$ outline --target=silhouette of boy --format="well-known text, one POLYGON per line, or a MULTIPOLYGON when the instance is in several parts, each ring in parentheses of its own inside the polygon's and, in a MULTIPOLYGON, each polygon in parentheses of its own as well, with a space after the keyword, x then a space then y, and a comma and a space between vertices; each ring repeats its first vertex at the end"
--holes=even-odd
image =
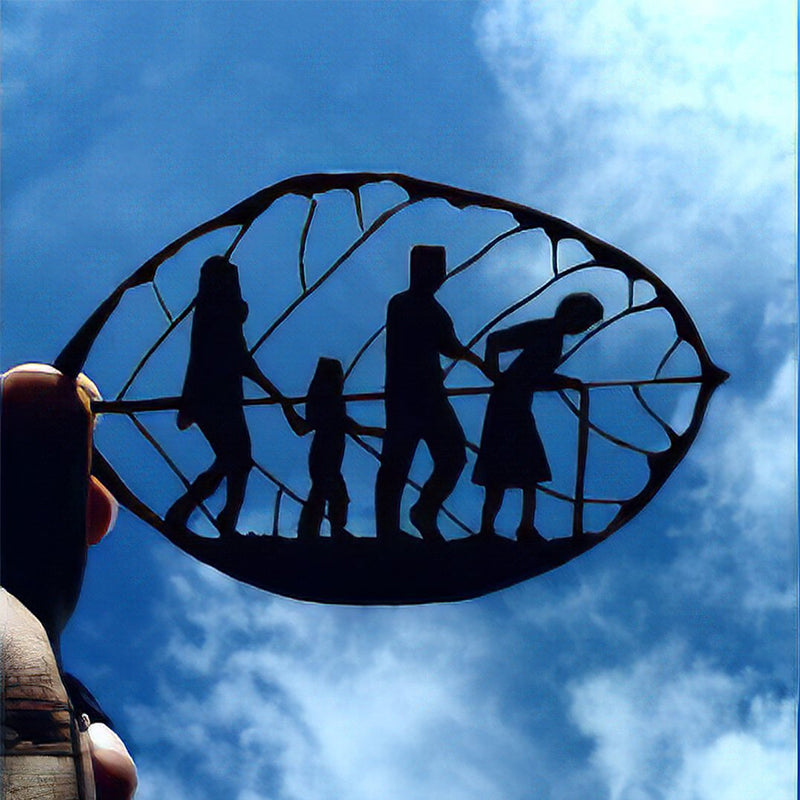
POLYGON ((417 502, 410 510, 411 521, 426 541, 443 541, 437 526, 437 517, 443 503, 453 490, 466 462, 464 433, 446 395, 440 356, 465 360, 486 372, 483 360, 462 345, 456 336, 451 318, 433 296, 447 277, 445 247, 416 244, 410 252, 410 287, 391 299, 387 307, 385 395, 386 429, 375 491, 377 536, 386 539, 401 535, 399 520, 402 494, 419 441, 426 443, 433 461, 433 471, 424 485, 417 502))

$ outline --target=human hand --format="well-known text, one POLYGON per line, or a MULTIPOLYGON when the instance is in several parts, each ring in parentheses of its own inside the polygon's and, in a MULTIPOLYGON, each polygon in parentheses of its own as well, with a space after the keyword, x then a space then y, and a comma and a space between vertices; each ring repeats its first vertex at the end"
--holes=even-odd
POLYGON ((468 350, 466 351, 470 354, 468 360, 482 372, 485 377, 493 383, 496 383, 500 376, 499 366, 497 363, 496 353, 491 355, 487 353, 487 357, 484 359, 468 350))
POLYGON ((500 379, 501 373, 498 367, 488 361, 483 362, 483 367, 482 371, 486 378, 495 384, 500 379))
MULTIPOLYGON (((3 649, 4 700, 7 708, 13 706, 11 695, 32 676, 50 701, 66 707, 66 692, 59 676, 60 635, 73 610, 80 591, 88 546, 99 542, 114 523, 117 505, 103 484, 89 474, 92 431, 91 399, 99 393, 83 375, 75 382, 47 365, 27 364, 2 374, 1 449, 3 547, 0 551, 4 614, 3 649)), ((84 720, 86 731, 74 730, 72 738, 81 739, 95 780, 98 800, 128 800, 136 788, 136 771, 132 760, 120 739, 104 724, 84 720)), ((11 780, 30 780, 40 787, 43 781, 52 781, 54 798, 77 796, 66 791, 66 778, 53 775, 53 763, 63 761, 74 766, 72 759, 44 759, 41 752, 22 772, 20 768, 27 760, 4 759, 4 773, 11 780)), ((19 741, 34 746, 36 735, 19 741)), ((17 722, 25 723, 24 713, 17 722)))
POLYGON ((303 436, 311 431, 311 427, 305 419, 299 415, 290 401, 284 399, 281 403, 281 408, 288 423, 294 433, 299 436, 303 436))
POLYGON ((374 426, 368 426, 358 423, 354 423, 352 430, 353 434, 364 436, 369 436, 377 438, 384 438, 385 434, 385 428, 374 426))
POLYGON ((572 389, 580 392, 584 387, 583 382, 575 378, 558 374, 554 374, 553 377, 554 383, 554 387, 558 389, 572 389))

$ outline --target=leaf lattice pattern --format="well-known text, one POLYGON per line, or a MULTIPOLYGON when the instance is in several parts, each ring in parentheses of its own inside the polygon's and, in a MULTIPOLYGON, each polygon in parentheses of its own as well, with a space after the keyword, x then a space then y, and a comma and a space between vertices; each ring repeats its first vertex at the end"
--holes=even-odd
MULTIPOLYGON (((662 280, 630 256, 563 221, 513 202, 399 175, 354 173, 299 176, 263 190, 169 244, 118 286, 65 349, 56 365, 74 373, 89 358, 88 368, 103 387, 118 386, 113 398, 96 404, 104 418, 97 435, 105 467, 115 475, 126 506, 176 541, 163 522, 166 510, 209 460, 209 447, 197 430, 179 431, 174 423, 187 359, 199 269, 207 257, 222 253, 238 265, 243 296, 250 306, 244 336, 260 369, 301 414, 318 357, 325 356, 342 362, 348 414, 364 426, 384 426, 383 392, 386 307, 389 298, 407 287, 409 249, 418 242, 446 247, 447 276, 437 296, 452 318, 460 341, 482 356, 488 335, 518 323, 551 317, 560 299, 573 292, 591 292, 605 307, 604 319, 582 334, 566 338, 558 372, 573 379, 569 387, 536 392, 532 409, 552 468, 552 480, 538 486, 537 526, 548 541, 592 534, 602 539, 632 518, 657 492, 694 440, 712 392, 727 376, 711 360, 689 315, 662 280)), ((243 538, 293 539, 308 492, 308 438, 293 434, 274 399, 253 385, 244 401, 253 447, 253 469, 238 526, 243 538)), ((348 529, 358 537, 374 537, 373 487, 380 460, 380 441, 354 432, 348 439, 343 469, 351 501, 348 529)), ((490 384, 477 369, 461 361, 444 364, 446 390, 466 432, 470 461, 476 457, 490 384)), ((449 541, 473 536, 480 525, 481 489, 470 481, 473 465, 469 462, 443 510, 441 530, 449 541)), ((217 537, 214 524, 224 490, 202 503, 191 524, 196 538, 217 537)), ((411 504, 431 466, 421 447, 408 480, 406 502, 411 504)), ((512 536, 514 509, 500 513, 499 532, 512 536)))

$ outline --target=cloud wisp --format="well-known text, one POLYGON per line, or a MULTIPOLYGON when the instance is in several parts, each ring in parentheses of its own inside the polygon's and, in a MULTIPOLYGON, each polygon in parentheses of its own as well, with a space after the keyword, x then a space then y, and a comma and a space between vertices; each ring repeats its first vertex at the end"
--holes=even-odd
POLYGON ((793 744, 794 704, 791 698, 758 692, 749 673, 731 674, 690 656, 683 647, 673 643, 662 647, 624 667, 599 673, 572 686, 572 716, 579 728, 595 742, 590 763, 604 779, 609 800, 685 800, 753 800, 757 798, 789 800, 795 796, 796 757, 793 744))
MULTIPOLYGON (((640 0, 562 4, 498 0, 483 7, 475 22, 480 49, 506 100, 509 147, 523 161, 523 170, 513 172, 516 191, 528 191, 538 204, 624 247, 653 268, 705 316, 734 331, 745 321, 756 325, 769 298, 794 293, 794 251, 795 7, 791 2, 772 3, 768 9, 754 0, 731 4, 677 2, 658 9, 640 0)), ((794 305, 783 308, 784 318, 794 320, 794 305)))
POLYGON ((193 797, 288 798, 435 798, 525 797, 538 748, 497 706, 497 694, 484 685, 483 667, 489 662, 487 620, 465 608, 385 609, 335 609, 274 599, 241 587, 207 569, 193 566, 173 578, 160 623, 170 634, 155 664, 160 710, 140 705, 128 709, 134 738, 149 745, 141 757, 143 798, 157 797, 175 777, 168 777, 162 764, 180 765, 184 795, 193 787, 193 797))

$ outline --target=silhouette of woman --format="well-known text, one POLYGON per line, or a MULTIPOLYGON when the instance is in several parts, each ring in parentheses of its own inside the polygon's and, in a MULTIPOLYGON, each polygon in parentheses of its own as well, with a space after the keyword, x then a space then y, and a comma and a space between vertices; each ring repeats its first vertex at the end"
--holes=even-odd
POLYGON ((318 537, 327 502, 332 538, 345 539, 351 535, 345 530, 349 500, 346 485, 341 470, 345 447, 345 433, 382 436, 384 429, 362 426, 347 416, 343 391, 344 377, 341 362, 336 359, 320 357, 306 397, 306 427, 315 432, 309 453, 309 472, 312 483, 307 500, 301 512, 298 527, 298 538, 308 540, 318 537))
POLYGON ((223 538, 235 535, 236 524, 244 499, 247 480, 252 463, 250 438, 244 414, 242 378, 247 377, 280 401, 289 424, 297 431, 300 419, 292 407, 260 370, 247 347, 242 328, 249 308, 242 298, 237 267, 224 257, 215 256, 208 259, 201 268, 192 326, 189 360, 181 397, 177 425, 182 431, 194 423, 198 426, 214 451, 215 459, 211 466, 197 477, 186 493, 173 504, 165 518, 169 524, 185 526, 193 510, 216 491, 222 480, 226 480, 226 502, 215 523, 223 538))
POLYGON ((534 391, 564 387, 577 388, 580 384, 575 380, 554 374, 561 356, 564 335, 582 333, 602 318, 603 306, 592 294, 576 293, 567 296, 560 302, 554 317, 527 322, 492 333, 487 337, 485 361, 498 375, 491 391, 486 411, 478 456, 472 478, 472 482, 486 488, 479 535, 494 536, 494 524, 507 488, 520 488, 523 493, 521 520, 516 533, 517 541, 539 541, 543 539, 535 528, 534 523, 537 483, 551 480, 552 476, 544 448, 531 409, 534 391), (499 353, 514 350, 522 351, 504 372, 499 371, 499 353))

